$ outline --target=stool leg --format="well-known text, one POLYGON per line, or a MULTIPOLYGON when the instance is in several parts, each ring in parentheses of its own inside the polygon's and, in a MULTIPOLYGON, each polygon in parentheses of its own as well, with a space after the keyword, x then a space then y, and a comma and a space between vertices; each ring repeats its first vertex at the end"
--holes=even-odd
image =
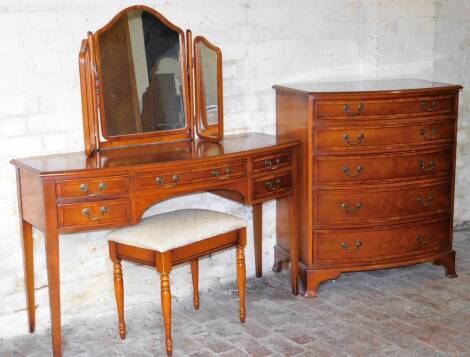
POLYGON ((120 260, 116 260, 113 262, 114 268, 114 283, 115 295, 118 313, 119 321, 119 331, 120 337, 123 341, 125 339, 126 329, 124 319, 124 296, 123 281, 122 268, 120 260))
POLYGON ((191 261, 191 263, 192 285, 193 283, 193 301, 195 310, 199 310, 200 304, 198 286, 198 258, 197 258, 191 261))
POLYGON ((161 294, 162 310, 165 330, 166 340, 166 351, 168 356, 172 356, 173 344, 171 334, 171 296, 169 274, 166 272, 162 272, 160 277, 161 283, 161 294))
POLYGON ((240 322, 244 324, 246 316, 245 299, 246 277, 245 257, 244 248, 241 244, 237 248, 237 273, 239 293, 239 298, 240 308, 239 312, 240 316, 240 322))

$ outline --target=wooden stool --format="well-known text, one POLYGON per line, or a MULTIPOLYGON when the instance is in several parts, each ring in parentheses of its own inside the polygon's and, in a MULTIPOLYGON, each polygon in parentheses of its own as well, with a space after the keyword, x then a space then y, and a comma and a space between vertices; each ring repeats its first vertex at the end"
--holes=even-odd
POLYGON ((191 261, 194 309, 199 309, 198 276, 198 258, 233 246, 237 246, 237 273, 240 305, 239 312, 241 323, 245 321, 246 314, 245 303, 245 283, 246 277, 244 249, 246 245, 246 223, 243 219, 227 214, 208 210, 196 209, 184 209, 145 218, 137 225, 114 230, 107 234, 110 256, 114 266, 114 283, 119 322, 119 331, 121 339, 125 338, 126 331, 124 319, 124 301, 121 259, 127 260, 155 267, 160 274, 161 284, 161 300, 166 339, 166 350, 168 355, 172 354, 173 344, 171 334, 171 298, 169 274, 173 265, 191 261))

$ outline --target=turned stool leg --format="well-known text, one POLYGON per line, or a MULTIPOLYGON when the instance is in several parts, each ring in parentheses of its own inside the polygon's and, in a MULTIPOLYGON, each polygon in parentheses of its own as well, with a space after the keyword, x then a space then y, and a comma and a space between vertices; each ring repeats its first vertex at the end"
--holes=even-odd
POLYGON ((162 273, 160 278, 161 282, 161 295, 162 309, 164 324, 166 339, 165 341, 166 345, 166 351, 168 356, 172 356, 173 344, 171 334, 171 296, 169 274, 165 272, 162 273))
POLYGON ((237 273, 239 293, 240 312, 239 310, 240 318, 240 322, 244 324, 246 316, 245 299, 246 273, 244 247, 240 245, 237 248, 237 273))
POLYGON ((125 339, 126 329, 124 319, 124 295, 123 282, 122 269, 120 260, 116 260, 113 262, 114 268, 114 283, 115 295, 118 313, 119 323, 119 331, 120 337, 123 341, 125 339))
POLYGON ((193 301, 195 310, 199 310, 200 304, 198 286, 198 258, 197 258, 191 261, 191 263, 192 285, 193 283, 193 301))

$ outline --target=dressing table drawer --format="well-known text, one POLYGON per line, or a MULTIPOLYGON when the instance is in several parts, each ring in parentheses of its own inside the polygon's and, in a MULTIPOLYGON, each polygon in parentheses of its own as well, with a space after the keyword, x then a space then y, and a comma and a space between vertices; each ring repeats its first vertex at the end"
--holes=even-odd
POLYGON ((126 200, 106 200, 83 203, 78 203, 58 205, 58 223, 60 228, 85 228, 89 227, 94 229, 98 226, 109 227, 119 226, 129 221, 129 202, 126 200))
POLYGON ((56 193, 58 198, 89 197, 98 196, 127 194, 129 190, 128 187, 128 181, 127 177, 117 176, 113 176, 111 177, 106 177, 75 180, 64 180, 56 182, 56 193))
POLYGON ((269 172, 279 168, 283 168, 287 167, 291 165, 291 157, 290 152, 286 151, 282 151, 268 155, 257 157, 252 160, 253 173, 258 173, 269 172))
POLYGON ((275 197, 290 191, 292 188, 292 171, 288 171, 281 174, 273 176, 267 176, 254 179, 252 184, 253 192, 253 199, 255 200, 268 197, 275 197))
POLYGON ((136 185, 136 190, 145 190, 159 188, 170 188, 175 187, 181 184, 186 184, 197 183, 203 181, 226 180, 245 176, 246 170, 245 161, 237 161, 228 163, 181 171, 176 171, 172 173, 168 170, 160 173, 143 174, 137 176, 136 185))
POLYGON ((324 118, 335 119, 344 119, 361 118, 375 116, 398 116, 448 114, 453 114, 455 105, 454 100, 454 96, 428 96, 419 98, 395 99, 359 100, 355 99, 351 100, 333 101, 319 101, 316 105, 316 115, 318 119, 324 118))

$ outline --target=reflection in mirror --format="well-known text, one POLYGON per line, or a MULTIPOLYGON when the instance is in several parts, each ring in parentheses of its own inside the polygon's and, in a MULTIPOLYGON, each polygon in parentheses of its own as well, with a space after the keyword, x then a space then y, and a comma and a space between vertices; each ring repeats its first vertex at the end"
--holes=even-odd
POLYGON ((218 122, 218 104, 217 81, 217 53, 203 42, 201 42, 200 47, 202 77, 203 97, 202 103, 204 104, 206 115, 203 114, 203 123, 206 128, 210 125, 217 124, 218 122))
POLYGON ((102 129, 104 137, 180 129, 185 127, 186 122, 184 104, 180 40, 180 36, 178 32, 170 28, 152 14, 143 10, 133 10, 124 14, 108 28, 98 35, 99 65, 102 82, 102 129))
POLYGON ((196 101, 197 105, 196 116, 196 124, 197 132, 199 137, 213 141, 220 141, 223 137, 223 100, 222 77, 222 55, 220 49, 212 44, 202 36, 197 36, 194 41, 196 78, 196 101))

